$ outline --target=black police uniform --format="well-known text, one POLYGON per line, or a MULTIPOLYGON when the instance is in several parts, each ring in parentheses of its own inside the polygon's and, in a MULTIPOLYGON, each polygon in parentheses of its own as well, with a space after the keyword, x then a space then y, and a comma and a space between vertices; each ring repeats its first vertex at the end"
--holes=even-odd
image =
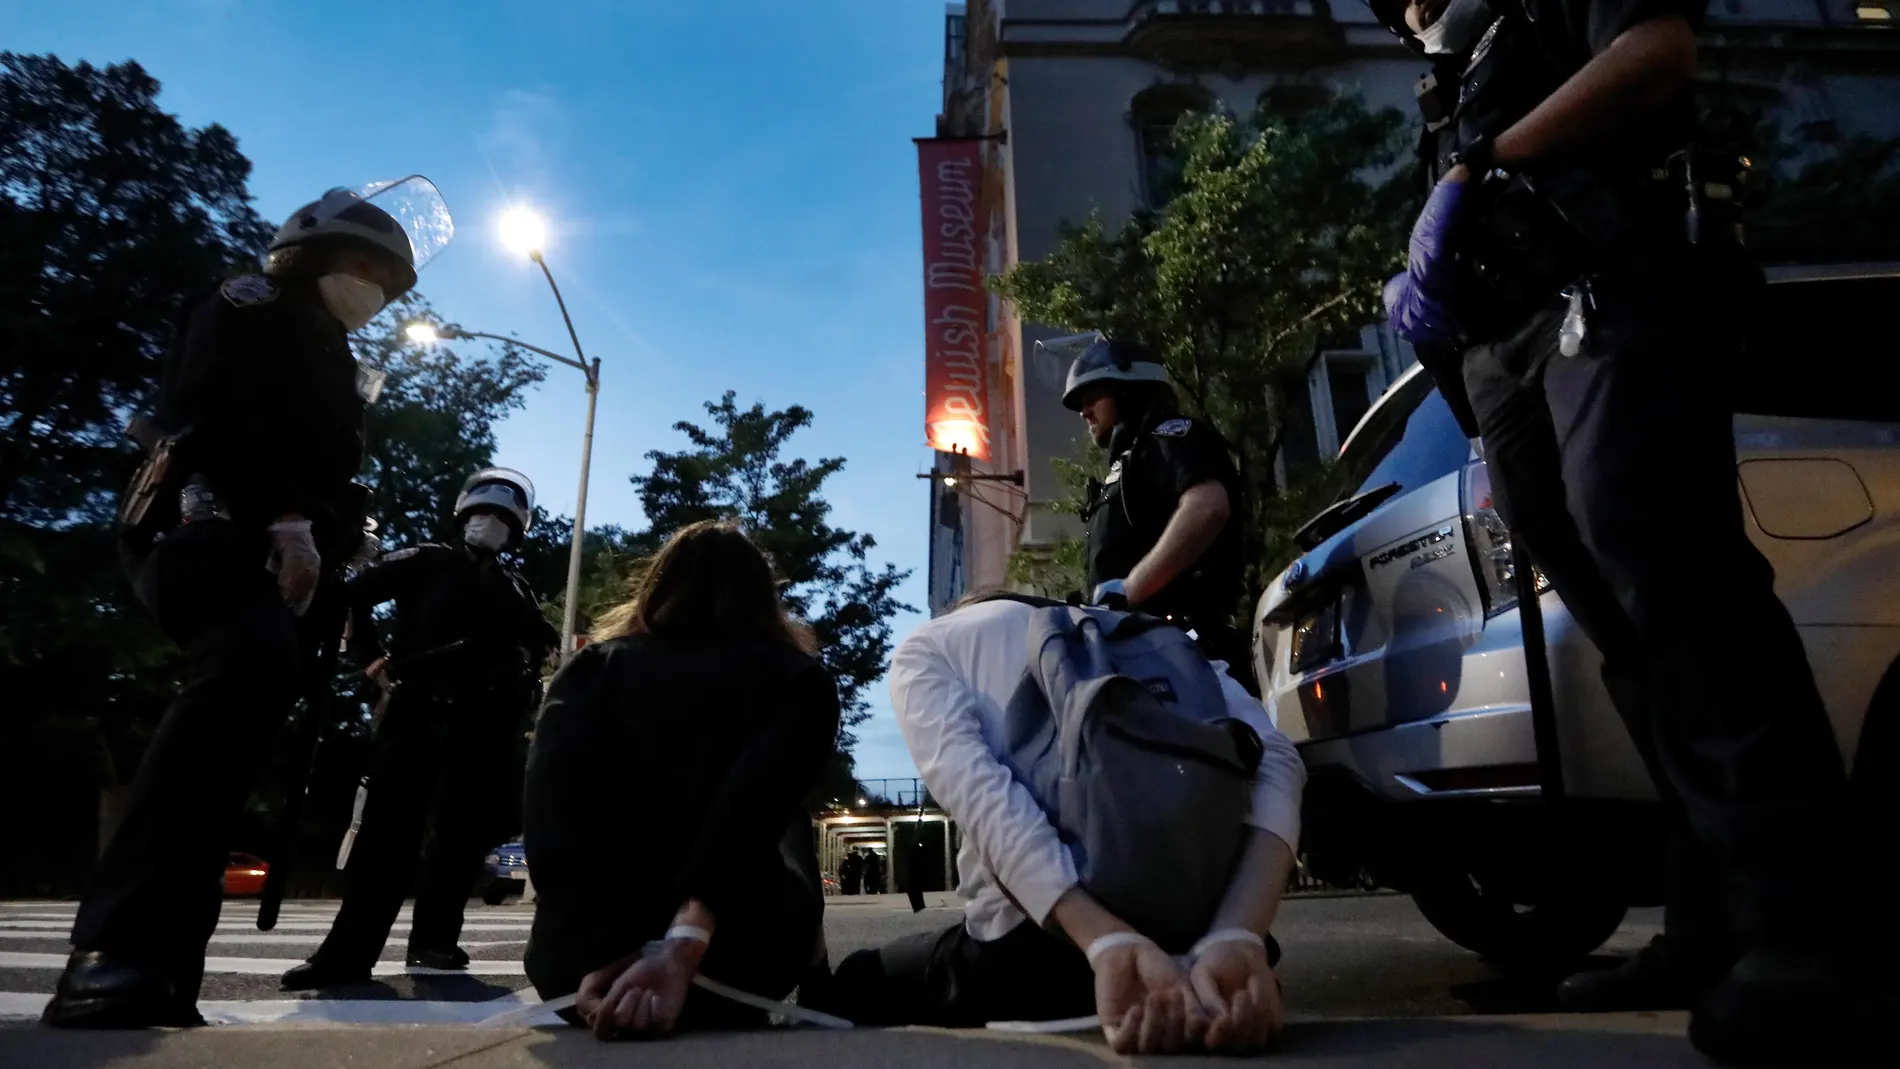
MULTIPOLYGON (((1668 933, 1672 951, 1711 981, 1750 946, 1784 947, 1820 937, 1826 912, 1787 859, 1792 843, 1809 856, 1834 856, 1846 783, 1842 763, 1795 625, 1774 592, 1772 568, 1747 538, 1738 495, 1731 413, 1719 389, 1725 356, 1744 341, 1749 296, 1761 277, 1732 243, 1688 240, 1678 153, 1696 135, 1690 94, 1681 96, 1581 153, 1520 165, 1534 192, 1495 180, 1470 191, 1474 213, 1451 247, 1488 277, 1458 308, 1475 342, 1460 353, 1421 348, 1420 356, 1472 433, 1480 432, 1499 504, 1512 528, 1604 657, 1604 678, 1665 802, 1673 827, 1668 933), (1573 310, 1586 328, 1579 353, 1562 356, 1559 330, 1573 310)), ((1436 90, 1421 94, 1428 123, 1422 153, 1434 180, 1463 152, 1506 130, 1630 26, 1671 13, 1700 24, 1706 0, 1492 0, 1502 17, 1467 53, 1435 64, 1436 90)))
POLYGON ((498 840, 495 804, 518 785, 518 768, 510 768, 523 718, 538 701, 540 664, 560 638, 545 618, 527 581, 491 554, 460 546, 427 544, 389 554, 351 580, 352 644, 371 660, 383 654, 371 608, 395 601, 395 630, 389 651, 391 676, 396 684, 378 728, 362 825, 346 866, 346 895, 330 934, 311 960, 329 974, 366 974, 378 959, 416 872, 427 825, 434 833, 416 897, 409 952, 452 949, 460 937, 465 904, 480 874, 482 857, 498 840))
POLYGON ((168 982, 183 1014, 197 998, 206 944, 222 906, 222 878, 241 809, 321 640, 308 623, 324 614, 293 615, 265 564, 272 549, 266 526, 291 511, 309 517, 327 571, 334 571, 361 540, 361 520, 350 513, 351 482, 363 459, 363 409, 346 335, 312 285, 248 276, 228 281, 185 313, 178 340, 166 357, 156 417, 165 428, 189 431, 174 452, 173 472, 201 477, 216 497, 218 516, 181 524, 176 484, 158 499, 147 525, 122 537, 122 557, 138 598, 186 655, 181 685, 138 769, 124 817, 99 862, 71 933, 76 949, 110 954, 168 982))
POLYGON ((1201 559, 1140 605, 1141 611, 1179 619, 1198 634, 1200 646, 1210 657, 1227 661, 1231 675, 1252 690, 1251 660, 1243 635, 1229 623, 1244 584, 1239 522, 1243 504, 1239 477, 1223 437, 1205 422, 1187 419, 1161 405, 1130 424, 1117 426, 1109 445, 1111 467, 1104 480, 1092 486, 1083 518, 1088 530, 1086 549, 1087 582, 1092 590, 1105 580, 1124 579, 1154 547, 1176 511, 1182 497, 1191 487, 1210 480, 1219 482, 1228 494, 1230 518, 1201 559))

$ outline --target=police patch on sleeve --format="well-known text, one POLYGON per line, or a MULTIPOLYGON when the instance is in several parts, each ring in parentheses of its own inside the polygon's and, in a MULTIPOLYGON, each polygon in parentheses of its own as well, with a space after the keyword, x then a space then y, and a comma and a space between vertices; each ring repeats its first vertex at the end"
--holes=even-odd
POLYGON ((265 304, 275 300, 279 293, 279 289, 275 282, 261 275, 246 275, 227 280, 221 287, 221 294, 236 307, 244 307, 265 304))
POLYGON ((1191 420, 1184 418, 1176 418, 1161 423, 1154 428, 1154 433, 1159 436, 1172 437, 1182 437, 1192 428, 1191 420))

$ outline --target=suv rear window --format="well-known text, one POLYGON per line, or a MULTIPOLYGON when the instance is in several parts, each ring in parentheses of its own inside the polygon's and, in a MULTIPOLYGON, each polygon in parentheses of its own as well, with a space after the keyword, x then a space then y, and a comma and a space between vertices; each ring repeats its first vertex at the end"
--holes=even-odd
POLYGON ((1893 313, 1900 305, 1900 277, 1779 282, 1769 285, 1750 328, 1749 343, 1723 377, 1737 413, 1807 418, 1900 421, 1900 393, 1877 384, 1889 381, 1900 358, 1900 339, 1896 338, 1893 313))
POLYGON ((1469 442, 1445 401, 1434 387, 1428 375, 1421 373, 1399 384, 1390 395, 1384 397, 1350 439, 1339 458, 1336 474, 1341 491, 1336 499, 1344 499, 1394 482, 1405 492, 1462 468, 1469 455, 1469 442))

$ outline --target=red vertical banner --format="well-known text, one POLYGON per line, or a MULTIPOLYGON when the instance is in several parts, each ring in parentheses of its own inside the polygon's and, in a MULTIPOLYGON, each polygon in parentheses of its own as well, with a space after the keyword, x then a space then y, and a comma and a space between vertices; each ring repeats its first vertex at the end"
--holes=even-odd
POLYGON ((981 235, 982 141, 970 139, 919 139, 926 333, 926 429, 929 446, 943 452, 961 452, 981 461, 990 459, 986 339, 987 330, 981 235))

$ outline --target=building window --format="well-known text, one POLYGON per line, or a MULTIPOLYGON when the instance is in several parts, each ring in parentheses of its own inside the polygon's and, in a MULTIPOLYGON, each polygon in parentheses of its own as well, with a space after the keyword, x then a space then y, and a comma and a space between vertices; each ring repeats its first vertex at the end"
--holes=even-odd
POLYGON ((1277 118, 1291 120, 1330 103, 1334 95, 1330 89, 1322 85, 1298 83, 1287 83, 1272 86, 1261 93, 1256 104, 1262 114, 1277 118))
POLYGON ((1354 350, 1350 351, 1323 351, 1315 360, 1308 374, 1308 388, 1317 456, 1330 460, 1335 458, 1357 424, 1388 385, 1385 363, 1379 351, 1354 350))
POLYGON ((963 72, 964 65, 967 16, 963 14, 948 14, 946 18, 945 42, 944 53, 946 70, 954 75, 963 72))
POLYGON ((1218 105, 1212 94, 1199 86, 1181 85, 1163 85, 1149 88, 1136 96, 1132 102, 1130 120, 1135 129, 1137 146, 1141 161, 1142 197, 1149 207, 1160 208, 1178 192, 1182 171, 1182 160, 1174 145, 1174 133, 1178 123, 1185 115, 1215 111, 1218 105))

